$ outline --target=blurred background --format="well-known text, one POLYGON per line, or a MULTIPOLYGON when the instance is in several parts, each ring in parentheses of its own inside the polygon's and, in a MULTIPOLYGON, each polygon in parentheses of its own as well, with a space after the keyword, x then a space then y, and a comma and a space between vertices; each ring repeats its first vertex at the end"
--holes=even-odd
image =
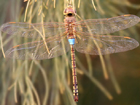
MULTIPOLYGON (((71 73, 70 52, 69 52, 62 56, 51 59, 47 59, 39 61, 23 60, 18 60, 6 58, 3 57, 2 51, 1 50, 0 56, 0 105, 77 105, 140 105, 140 47, 138 47, 130 51, 108 55, 104 55, 102 60, 105 64, 104 68, 101 62, 100 56, 93 56, 80 53, 76 51, 77 72, 79 91, 79 102, 77 103, 74 102, 72 94, 72 80, 71 73), (103 70, 106 70, 109 78, 108 79, 104 78, 103 70)), ((64 17, 63 15, 63 11, 69 1, 65 0, 28 0, 28 2, 24 2, 23 0, 0 0, 0 25, 10 21, 15 22, 34 22, 32 23, 41 22, 63 22, 64 17)), ((76 9, 78 15, 83 19, 90 19, 109 18, 121 15, 128 14, 133 14, 140 17, 140 0, 81 0, 76 0, 71 2, 76 9)), ((140 22, 138 24, 128 29, 124 30, 114 33, 114 35, 123 36, 128 36, 133 38, 140 42, 140 22)), ((77 16, 77 21, 80 20, 77 16)), ((2 42, 1 44, 1 49, 2 49, 2 42)))

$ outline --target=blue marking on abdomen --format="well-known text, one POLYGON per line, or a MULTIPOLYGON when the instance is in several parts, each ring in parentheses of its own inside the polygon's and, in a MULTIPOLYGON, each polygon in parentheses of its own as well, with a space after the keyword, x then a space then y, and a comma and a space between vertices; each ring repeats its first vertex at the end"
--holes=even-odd
POLYGON ((75 39, 74 38, 72 39, 68 39, 70 45, 74 45, 75 43, 75 39))

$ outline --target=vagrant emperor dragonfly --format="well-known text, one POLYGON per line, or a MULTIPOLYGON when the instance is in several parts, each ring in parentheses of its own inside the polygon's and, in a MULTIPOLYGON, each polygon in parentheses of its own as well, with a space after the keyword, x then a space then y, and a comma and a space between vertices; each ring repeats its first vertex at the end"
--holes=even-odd
POLYGON ((8 58, 23 59, 34 59, 38 60, 54 58, 54 57, 62 55, 70 49, 71 51, 72 72, 73 82, 73 93, 74 99, 77 103, 78 99, 78 92, 77 77, 76 70, 75 53, 75 49, 79 52, 94 55, 104 54, 108 54, 127 51, 135 48, 140 45, 139 44, 135 39, 128 37, 121 36, 105 35, 101 35, 104 34, 108 34, 121 30, 128 28, 136 24, 140 21, 140 18, 134 15, 124 15, 116 17, 111 18, 99 19, 89 19, 80 21, 76 21, 76 20, 75 16, 76 12, 70 4, 64 11, 64 17, 65 15, 64 23, 58 22, 36 23, 14 22, 10 22, 6 23, 1 26, 1 32, 6 34, 19 36, 29 38, 36 38, 40 37, 44 35, 43 40, 39 41, 34 41, 22 44, 17 45, 9 49, 5 52, 5 56, 8 58), (100 51, 97 49, 100 48, 100 51))

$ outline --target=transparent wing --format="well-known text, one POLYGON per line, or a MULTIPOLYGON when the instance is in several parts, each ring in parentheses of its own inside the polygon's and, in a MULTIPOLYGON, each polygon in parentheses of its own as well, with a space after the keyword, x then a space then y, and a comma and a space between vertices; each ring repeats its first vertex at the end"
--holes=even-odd
POLYGON ((44 59, 48 59, 62 55, 69 50, 69 45, 67 41, 67 38, 63 38, 63 39, 59 37, 56 39, 52 38, 51 40, 49 39, 45 41, 45 44, 43 40, 41 41, 37 41, 21 44, 13 47, 7 50, 5 54, 6 56, 6 57, 10 58, 19 59, 34 59, 39 60, 44 59), (46 46, 47 44, 47 48, 46 46), (48 47, 48 51, 47 49, 48 47))
POLYGON ((102 55, 107 54, 122 52, 126 51, 131 50, 139 46, 139 44, 136 40, 129 37, 117 36, 99 35, 101 36, 95 36, 88 38, 90 37, 81 36, 77 36, 76 41, 77 39, 75 47, 78 52, 94 55, 98 55, 100 54, 99 52, 99 48, 102 55))
POLYGON ((101 19, 89 19, 81 21, 79 21, 75 23, 76 25, 76 31, 79 32, 89 32, 89 29, 92 34, 106 34, 115 32, 121 30, 128 28, 138 23, 139 21, 140 23, 140 18, 134 15, 124 15, 120 16, 111 18, 101 19))
POLYGON ((20 36, 23 37, 32 38, 41 37, 41 35, 45 35, 45 37, 53 36, 55 35, 59 35, 65 32, 65 27, 64 23, 54 22, 42 23, 44 24, 38 23, 33 23, 17 22, 8 22, 10 23, 6 23, 1 26, 1 31, 7 34, 20 36))

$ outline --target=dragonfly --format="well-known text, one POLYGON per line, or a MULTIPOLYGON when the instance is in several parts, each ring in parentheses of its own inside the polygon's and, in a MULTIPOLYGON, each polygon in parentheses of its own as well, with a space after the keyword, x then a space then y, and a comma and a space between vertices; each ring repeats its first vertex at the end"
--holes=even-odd
POLYGON ((64 54, 70 50, 71 52, 71 58, 73 85, 73 96, 75 101, 78 102, 78 88, 77 77, 76 68, 75 49, 79 52, 92 55, 109 54, 127 51, 135 48, 139 46, 139 44, 135 39, 128 37, 124 36, 120 36, 108 35, 111 33, 131 27, 138 23, 140 19, 138 16, 128 14, 110 18, 96 19, 89 19, 78 21, 76 21, 76 13, 75 9, 73 9, 72 5, 70 5, 65 8, 63 13, 64 15, 64 22, 55 22, 37 23, 15 22, 10 22, 6 23, 1 26, 1 32, 4 33, 8 34, 12 36, 17 36, 36 39, 41 37, 43 39, 41 40, 33 41, 17 45, 10 48, 5 52, 5 56, 8 58, 19 59, 31 59, 40 60, 53 58, 64 54))

